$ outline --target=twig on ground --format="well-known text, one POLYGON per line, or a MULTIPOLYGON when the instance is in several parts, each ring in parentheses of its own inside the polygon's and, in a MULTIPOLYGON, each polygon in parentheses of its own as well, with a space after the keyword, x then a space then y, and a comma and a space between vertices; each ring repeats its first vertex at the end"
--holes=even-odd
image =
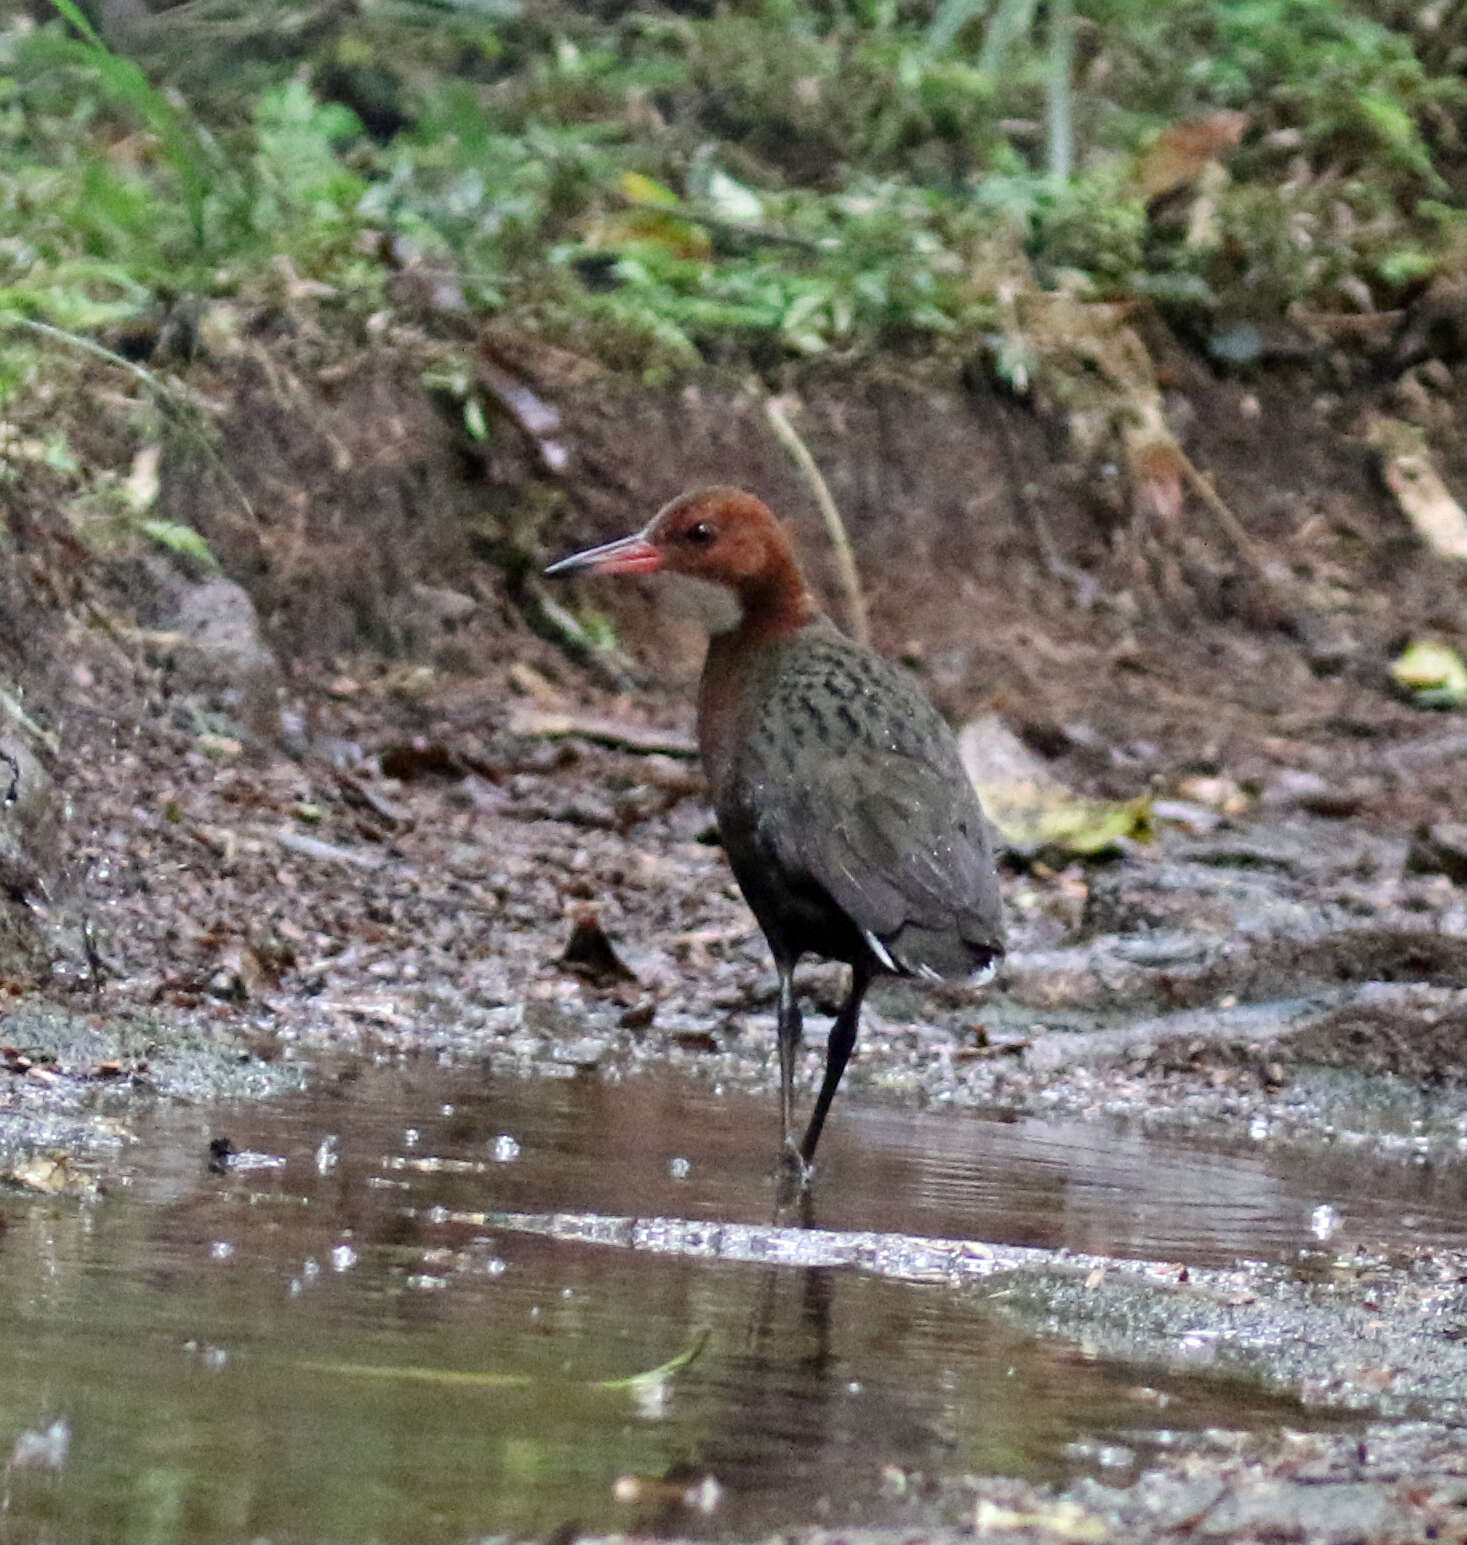
POLYGON ((1180 469, 1189 487, 1197 494, 1237 553, 1261 584, 1271 592, 1277 588, 1260 553, 1237 517, 1216 491, 1210 479, 1202 473, 1179 445, 1175 448, 1180 469))
POLYGON ((527 578, 520 584, 519 597, 531 624, 570 654, 588 665, 614 690, 625 691, 636 685, 637 673, 635 664, 617 647, 596 641, 571 612, 551 597, 537 581, 527 578))
POLYGON ((773 429, 804 477, 821 515, 834 556, 851 634, 859 643, 869 643, 870 634, 868 613, 855 558, 844 523, 827 484, 809 449, 789 418, 782 399, 770 397, 764 400, 765 413, 773 429))
POLYGON ((692 738, 683 733, 630 723, 602 716, 568 713, 516 707, 512 712, 508 727, 513 734, 550 738, 579 737, 601 744, 636 753, 690 757, 697 756, 697 747, 692 738))
MULTIPOLYGON (((36 724, 10 693, 0 687, 0 709, 22 729, 54 755, 59 755, 60 743, 57 736, 36 724)), ((12 803, 15 793, 15 778, 4 803, 12 803)), ((13 761, 7 757, 2 758, 13 767, 13 761)))

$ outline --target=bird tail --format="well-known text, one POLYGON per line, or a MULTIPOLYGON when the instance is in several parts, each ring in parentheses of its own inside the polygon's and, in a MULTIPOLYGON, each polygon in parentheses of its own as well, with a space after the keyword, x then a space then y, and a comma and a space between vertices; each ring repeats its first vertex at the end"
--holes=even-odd
POLYGON ((903 974, 931 979, 974 979, 980 982, 990 979, 1004 952, 1002 942, 995 940, 974 940, 963 937, 953 928, 927 928, 910 922, 884 940, 869 939, 880 963, 903 974))

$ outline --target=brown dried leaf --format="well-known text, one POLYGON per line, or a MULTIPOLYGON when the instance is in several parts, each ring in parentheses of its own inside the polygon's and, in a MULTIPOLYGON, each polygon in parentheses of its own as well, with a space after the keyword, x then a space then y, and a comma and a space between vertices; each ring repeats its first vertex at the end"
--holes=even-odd
POLYGON ((60 1194, 76 1183, 65 1154, 48 1155, 35 1155, 17 1164, 1 1177, 26 1190, 47 1195, 60 1194))
POLYGON ((1467 561, 1467 515, 1448 489, 1434 463, 1424 430, 1398 419, 1375 417, 1366 428, 1366 440, 1379 454, 1382 476, 1402 511, 1422 540, 1441 556, 1467 561))
POLYGON ((1249 124, 1249 116, 1245 112, 1222 110, 1178 122, 1165 129, 1138 164, 1136 176, 1138 192, 1147 201, 1183 187, 1197 179, 1209 164, 1237 146, 1249 124))
POLYGON ((597 984, 608 985, 618 982, 637 982, 636 975, 620 956, 603 928, 595 911, 587 907, 575 915, 571 936, 560 958, 560 963, 579 975, 597 984))

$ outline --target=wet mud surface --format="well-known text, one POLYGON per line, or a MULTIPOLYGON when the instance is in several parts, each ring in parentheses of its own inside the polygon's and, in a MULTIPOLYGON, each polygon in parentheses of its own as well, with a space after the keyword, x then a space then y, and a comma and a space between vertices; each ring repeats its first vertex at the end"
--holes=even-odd
MULTIPOLYGON (((89 818, 65 829, 72 886, 45 912, 60 949, 64 1013, 17 1008, 7 1025, 3 1115, 29 1099, 80 1106, 117 1085, 231 1087, 243 1079, 273 1090, 296 1054, 325 1046, 493 1053, 529 1070, 610 1073, 667 1064, 717 1084, 769 1089, 773 1048, 773 975, 764 945, 727 871, 682 722, 651 722, 622 700, 600 715, 446 690, 411 706, 352 685, 350 694, 316 704, 314 734, 291 754, 200 741, 193 725, 141 717, 72 774, 73 797, 89 818)), ((1467 904, 1453 879, 1414 864, 1408 835, 1274 805, 1260 794, 1234 815, 1175 799, 1159 804, 1155 838, 1091 865, 1012 864, 1004 879, 1011 952, 993 989, 877 984, 849 1083, 900 1104, 1129 1116, 1149 1126, 1204 1127, 1220 1138, 1311 1141, 1451 1155, 1467 1132, 1467 904)), ((811 1011, 803 1076, 808 1089, 840 988, 840 968, 810 964, 800 975, 811 1011)))

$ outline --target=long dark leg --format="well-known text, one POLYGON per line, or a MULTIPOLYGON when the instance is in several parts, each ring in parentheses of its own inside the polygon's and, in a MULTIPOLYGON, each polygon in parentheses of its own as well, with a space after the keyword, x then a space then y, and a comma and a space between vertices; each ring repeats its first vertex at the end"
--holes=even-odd
POLYGON ((776 961, 779 977, 778 1018, 778 1045, 781 1083, 780 1096, 782 1151, 785 1162, 797 1160, 798 1156, 792 1137, 793 1123, 793 1086, 795 1061, 802 1034, 802 1022, 793 980, 794 961, 776 961))
POLYGON ((872 977, 871 968, 863 962, 853 965, 850 988, 846 1001, 831 1028, 828 1043, 824 1076, 811 1118, 800 1146, 799 1153, 807 1172, 811 1166, 815 1150, 830 1106, 840 1082, 856 1041, 861 1004, 872 977))

